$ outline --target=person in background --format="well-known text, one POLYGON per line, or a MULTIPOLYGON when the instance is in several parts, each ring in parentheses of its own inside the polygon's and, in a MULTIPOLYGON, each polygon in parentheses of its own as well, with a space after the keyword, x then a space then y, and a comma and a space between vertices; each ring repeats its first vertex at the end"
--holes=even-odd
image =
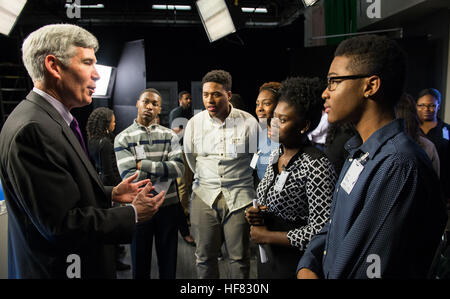
POLYGON ((117 165, 122 178, 126 178, 138 172, 138 178, 150 178, 154 183, 155 193, 166 191, 166 201, 161 207, 157 216, 146 222, 137 225, 131 246, 133 278, 142 279, 149 279, 151 272, 152 246, 155 238, 155 248, 158 261, 159 279, 176 279, 178 233, 178 223, 177 219, 179 203, 175 179, 183 175, 184 167, 181 148, 178 137, 173 131, 154 122, 155 119, 160 112, 162 98, 158 90, 151 87, 142 91, 136 103, 137 110, 137 117, 131 125, 116 136, 114 143, 117 165))
POLYGON ((318 233, 329 217, 332 197, 336 180, 336 176, 332 165, 323 152, 313 146, 307 136, 320 122, 323 103, 321 96, 323 85, 318 78, 289 78, 283 82, 279 91, 280 97, 274 113, 269 131, 271 138, 277 138, 280 143, 280 147, 272 152, 266 172, 257 189, 257 200, 259 207, 249 207, 246 212, 246 218, 251 225, 250 237, 256 244, 263 244, 268 256, 268 262, 263 264, 258 258, 258 278, 287 279, 294 279, 296 275, 296 265, 314 234, 318 233))
POLYGON ((177 135, 184 129, 186 125, 188 120, 193 116, 192 109, 192 99, 191 94, 187 91, 181 91, 178 95, 179 106, 171 110, 169 114, 169 121, 170 127, 177 135), (173 121, 179 119, 175 122, 173 121))
POLYGON ((229 102, 235 109, 237 109, 248 112, 247 111, 247 106, 244 100, 241 95, 233 92, 229 102))
POLYGON ((396 117, 404 120, 405 128, 406 133, 418 144, 421 146, 428 156, 437 175, 440 176, 440 162, 438 153, 434 144, 430 140, 423 136, 423 134, 420 128, 420 122, 417 111, 415 102, 411 95, 404 93, 401 98, 396 107, 396 117))
POLYGON ((116 278, 114 244, 130 243, 136 224, 151 219, 164 201, 164 192, 154 197, 149 192, 153 189, 148 179, 132 183, 138 175, 131 176, 114 187, 104 186, 91 162, 77 121, 70 111, 74 108, 90 105, 99 75, 95 67, 96 59, 95 53, 99 46, 96 37, 79 26, 67 24, 55 24, 42 27, 31 33, 22 44, 23 62, 34 84, 33 90, 16 107, 5 122, 0 134, 0 177, 4 189, 8 213, 8 278, 83 278, 116 278), (132 204, 128 206, 111 208, 111 201, 132 204), (138 188, 143 184, 148 184, 142 189, 138 188))
POLYGON ((419 92, 416 102, 418 116, 421 122, 420 128, 425 137, 433 142, 439 155, 440 163, 440 181, 449 207, 450 209, 450 137, 450 125, 442 121, 438 116, 438 111, 440 110, 441 102, 441 93, 436 89, 430 87, 419 92))
POLYGON ((312 144, 322 151, 324 151, 326 142, 327 133, 329 125, 328 120, 328 114, 325 113, 325 111, 322 111, 322 116, 319 125, 312 131, 308 134, 308 137, 312 144))
MULTIPOLYGON (((105 186, 113 186, 119 184, 121 180, 116 163, 113 144, 114 140, 113 132, 115 128, 115 117, 114 113, 111 109, 104 107, 98 107, 90 115, 87 121, 86 129, 88 138, 88 150, 90 159, 94 162, 94 165, 102 181, 105 186)), ((120 245, 116 245, 116 269, 119 271, 130 270, 130 265, 125 264, 120 260, 125 254, 125 248, 120 245)), ((113 207, 119 206, 121 204, 113 203, 113 207)))
MULTIPOLYGON (((177 185, 181 211, 180 212, 178 217, 179 221, 179 230, 181 235, 186 243, 192 246, 195 246, 195 240, 190 234, 188 221, 189 217, 189 206, 192 190, 193 173, 188 166, 184 153, 183 154, 183 158, 185 169, 183 176, 177 178, 177 185)), ((179 136, 181 145, 183 145, 184 128, 185 128, 188 121, 193 115, 191 106, 192 99, 191 94, 187 91, 181 91, 178 95, 179 106, 173 109, 172 110, 169 115, 169 120, 170 128, 179 136)))
POLYGON ((257 141, 258 123, 251 114, 235 108, 229 103, 231 96, 232 79, 230 74, 223 70, 214 70, 207 73, 202 80, 203 103, 206 109, 190 119, 187 125, 184 137, 184 148, 187 161, 194 174, 193 194, 191 204, 191 227, 196 243, 196 261, 198 278, 219 278, 218 256, 223 242, 230 260, 230 278, 248 278, 250 266, 249 245, 249 226, 245 218, 244 209, 251 204, 255 194, 253 183, 253 172, 250 167, 251 155, 257 151, 257 141))
POLYGON ((88 139, 88 149, 89 155, 95 166, 98 172, 100 177, 105 185, 115 185, 122 180, 118 171, 116 163, 113 143, 114 141, 115 117, 114 113, 111 109, 104 107, 98 107, 88 117, 86 128, 88 139))
POLYGON ((278 91, 281 86, 281 82, 268 82, 261 85, 259 89, 259 93, 256 102, 256 107, 255 111, 260 124, 260 128, 258 140, 258 160, 256 166, 257 173, 259 180, 262 180, 267 167, 269 164, 269 158, 273 150, 279 147, 278 140, 272 140, 268 135, 268 127, 273 114, 273 112, 277 104, 279 95, 278 91))
POLYGON ((327 76, 328 84, 322 95, 325 100, 324 106, 330 123, 353 123, 359 134, 348 141, 345 146, 349 154, 336 185, 329 219, 322 230, 312 238, 297 267, 297 278, 361 279, 366 278, 424 278, 428 275, 446 223, 447 217, 438 178, 425 153, 405 132, 403 122, 395 118, 395 107, 403 92, 406 75, 406 56, 396 42, 383 36, 365 35, 344 40, 337 48, 327 76))
POLYGON ((332 164, 338 177, 349 153, 344 147, 346 142, 352 137, 358 134, 353 124, 348 122, 341 124, 336 123, 334 124, 329 124, 327 131, 325 146, 324 152, 332 164))

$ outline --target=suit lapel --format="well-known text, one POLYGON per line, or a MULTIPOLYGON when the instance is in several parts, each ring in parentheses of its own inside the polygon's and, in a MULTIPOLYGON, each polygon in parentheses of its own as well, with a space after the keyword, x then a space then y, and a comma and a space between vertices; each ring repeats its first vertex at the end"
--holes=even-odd
POLYGON ((86 155, 80 143, 66 122, 56 109, 46 100, 39 95, 32 91, 25 97, 30 101, 36 104, 46 111, 52 119, 60 125, 63 133, 68 141, 75 151, 85 167, 91 176, 98 185, 103 189, 104 187, 97 173, 92 164, 86 155))

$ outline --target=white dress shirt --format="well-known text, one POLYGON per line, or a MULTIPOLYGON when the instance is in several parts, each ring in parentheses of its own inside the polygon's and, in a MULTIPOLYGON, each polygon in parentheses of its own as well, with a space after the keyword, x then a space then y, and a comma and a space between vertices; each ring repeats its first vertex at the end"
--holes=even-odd
POLYGON ((249 167, 253 153, 257 152, 258 132, 258 123, 252 115, 244 111, 233 108, 230 103, 231 109, 229 115, 223 123, 216 118, 212 118, 206 110, 199 113, 189 120, 185 130, 184 147, 187 161, 194 174, 193 192, 207 204, 211 207, 218 195, 222 192, 228 206, 230 213, 251 204, 252 200, 255 196, 253 180, 253 169, 249 167))
POLYGON ((325 144, 326 140, 328 127, 329 125, 328 118, 328 114, 323 112, 322 115, 320 122, 316 128, 308 134, 308 137, 312 142, 320 144, 325 144))
POLYGON ((63 118, 69 126, 73 119, 73 117, 66 106, 62 103, 47 93, 35 87, 34 86, 33 91, 34 92, 38 94, 48 101, 58 112, 63 118))

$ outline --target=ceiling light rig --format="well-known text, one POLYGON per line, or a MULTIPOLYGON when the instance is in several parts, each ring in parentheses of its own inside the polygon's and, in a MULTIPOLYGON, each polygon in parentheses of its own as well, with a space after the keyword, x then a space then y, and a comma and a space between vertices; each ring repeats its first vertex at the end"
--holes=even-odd
POLYGON ((92 9, 104 8, 104 5, 102 4, 88 5, 84 5, 78 4, 75 2, 72 4, 66 3, 65 6, 65 8, 73 8, 71 7, 80 8, 94 8, 92 9))
POLYGON ((267 14, 268 12, 267 8, 263 8, 259 7, 255 8, 256 7, 241 7, 241 11, 245 13, 262 13, 267 14))
POLYGON ((0 1, 0 33, 4 35, 9 36, 15 24, 27 1, 25 0, 18 0, 14 1, 0 1))
POLYGON ((191 10, 191 6, 189 5, 174 5, 158 4, 154 4, 156 5, 152 5, 152 9, 159 10, 180 10, 189 11, 191 10))
POLYGON ((206 32, 211 43, 225 36, 236 32, 236 28, 234 24, 228 8, 226 4, 225 0, 197 0, 196 4, 201 20, 206 32))
POLYGON ((309 7, 314 5, 319 1, 317 0, 302 0, 302 1, 305 6, 305 7, 309 7))

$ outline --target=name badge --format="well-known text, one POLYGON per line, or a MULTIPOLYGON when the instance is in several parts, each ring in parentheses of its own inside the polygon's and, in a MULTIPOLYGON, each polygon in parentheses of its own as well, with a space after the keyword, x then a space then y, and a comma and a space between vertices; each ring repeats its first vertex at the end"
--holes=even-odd
POLYGON ((278 192, 282 191, 282 189, 283 189, 287 179, 290 173, 287 171, 282 171, 282 172, 278 178, 278 179, 274 187, 274 190, 278 192))
POLYGON ((447 128, 448 127, 443 127, 442 132, 443 138, 447 140, 449 140, 449 132, 447 128))
POLYGON ((345 191, 348 194, 350 194, 359 177, 359 176, 364 168, 364 167, 359 161, 355 159, 353 161, 346 174, 340 185, 345 191))
POLYGON ((134 147, 135 149, 135 154, 136 152, 135 156, 137 160, 141 160, 146 159, 146 154, 144 148, 144 146, 142 145, 138 145, 134 147))
POLYGON ((254 154, 250 164, 250 166, 252 169, 256 169, 257 163, 259 159, 261 151, 258 151, 258 152, 254 154))
POLYGON ((226 145, 226 151, 227 157, 233 158, 237 158, 237 147, 235 143, 229 142, 226 145))

